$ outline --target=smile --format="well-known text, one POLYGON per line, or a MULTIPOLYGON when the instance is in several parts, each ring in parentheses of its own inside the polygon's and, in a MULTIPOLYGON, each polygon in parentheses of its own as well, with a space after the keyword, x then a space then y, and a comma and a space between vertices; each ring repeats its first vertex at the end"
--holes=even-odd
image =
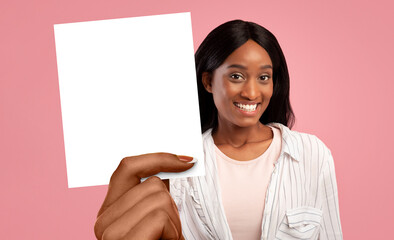
POLYGON ((246 104, 234 103, 235 106, 239 108, 243 111, 250 112, 252 112, 256 110, 258 104, 254 104, 250 105, 246 104))

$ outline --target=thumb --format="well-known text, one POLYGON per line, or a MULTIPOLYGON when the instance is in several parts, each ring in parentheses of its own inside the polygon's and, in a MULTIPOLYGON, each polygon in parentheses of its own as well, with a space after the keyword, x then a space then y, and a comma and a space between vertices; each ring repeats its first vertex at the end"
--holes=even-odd
POLYGON ((124 165, 128 165, 127 169, 123 169, 131 175, 140 179, 152 176, 161 172, 182 172, 187 170, 194 166, 197 159, 189 156, 182 155, 178 155, 167 153, 154 153, 152 154, 146 154, 134 157, 128 158, 123 159, 122 161, 128 162, 124 165))
MULTIPOLYGON (((172 153, 151 153, 135 156, 127 157, 123 159, 111 177, 106 197, 102 206, 102 209, 111 204, 126 192, 141 182, 141 178, 145 178, 159 173, 160 172, 180 172, 188 170, 194 166, 194 158, 189 156, 170 154, 172 153)), ((100 209, 99 213, 103 211, 100 209)))

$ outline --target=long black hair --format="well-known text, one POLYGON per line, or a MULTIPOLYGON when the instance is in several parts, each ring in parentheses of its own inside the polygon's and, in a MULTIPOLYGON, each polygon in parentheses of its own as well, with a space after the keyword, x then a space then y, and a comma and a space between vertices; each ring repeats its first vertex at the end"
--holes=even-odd
POLYGON ((207 72, 211 73, 221 65, 230 54, 250 39, 257 43, 266 50, 270 57, 273 64, 273 94, 267 108, 259 120, 264 124, 275 122, 281 123, 290 128, 294 125, 295 117, 290 104, 289 95, 290 86, 288 69, 284 55, 277 40, 273 34, 263 27, 255 23, 241 20, 235 20, 224 23, 210 32, 201 44, 195 54, 195 58, 197 79, 201 126, 203 132, 210 128, 216 129, 218 124, 218 113, 211 93, 207 92, 202 83, 202 76, 203 72, 207 72))

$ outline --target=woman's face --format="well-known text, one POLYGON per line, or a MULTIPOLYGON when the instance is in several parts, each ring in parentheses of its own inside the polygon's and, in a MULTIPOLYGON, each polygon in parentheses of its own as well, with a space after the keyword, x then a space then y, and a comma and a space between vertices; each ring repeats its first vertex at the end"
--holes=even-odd
POLYGON ((234 125, 240 127, 248 127, 258 124, 260 118, 264 112, 268 105, 273 92, 273 72, 271 59, 265 49, 252 40, 249 40, 233 52, 227 58, 212 74, 204 73, 202 77, 203 83, 207 91, 213 94, 213 98, 218 111, 219 119, 218 118, 219 125, 224 124, 234 125))

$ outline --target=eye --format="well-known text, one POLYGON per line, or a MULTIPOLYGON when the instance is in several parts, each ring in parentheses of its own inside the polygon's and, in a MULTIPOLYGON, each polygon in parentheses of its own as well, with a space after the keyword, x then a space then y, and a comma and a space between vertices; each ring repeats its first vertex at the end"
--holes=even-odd
POLYGON ((236 80, 240 80, 244 77, 240 74, 236 73, 232 74, 230 76, 231 79, 236 80))
POLYGON ((263 75, 259 77, 260 80, 265 81, 269 80, 270 78, 270 76, 268 75, 263 75))

